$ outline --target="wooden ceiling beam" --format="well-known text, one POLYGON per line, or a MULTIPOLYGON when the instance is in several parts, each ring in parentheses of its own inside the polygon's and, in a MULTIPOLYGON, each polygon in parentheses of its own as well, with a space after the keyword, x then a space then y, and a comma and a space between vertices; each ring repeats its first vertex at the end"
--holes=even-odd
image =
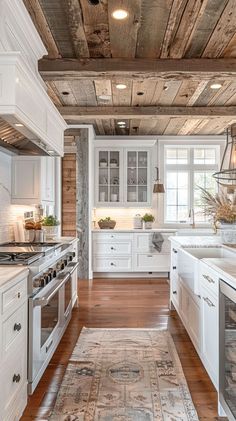
POLYGON ((154 119, 162 117, 191 117, 195 118, 220 117, 236 117, 236 106, 220 107, 188 107, 166 106, 147 106, 143 107, 141 106, 137 107, 133 106, 129 107, 125 106, 110 107, 110 106, 83 107, 75 106, 66 106, 58 108, 61 114, 66 120, 72 120, 79 121, 91 119, 107 120, 112 118, 119 119, 154 119))
POLYGON ((150 79, 159 79, 168 81, 188 79, 189 80, 231 80, 236 77, 236 58, 201 59, 141 59, 137 58, 133 59, 122 59, 116 58, 108 59, 91 59, 57 59, 55 60, 43 59, 39 61, 39 70, 45 81, 85 79, 105 79, 115 77, 130 78, 137 79, 141 78, 150 79))

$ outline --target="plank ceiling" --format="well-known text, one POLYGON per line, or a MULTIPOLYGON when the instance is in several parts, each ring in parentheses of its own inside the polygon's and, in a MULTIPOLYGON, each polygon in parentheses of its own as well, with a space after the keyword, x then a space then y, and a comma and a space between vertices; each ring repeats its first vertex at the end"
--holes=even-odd
MULTIPOLYGON (((48 51, 47 58, 51 60, 74 59, 159 59, 190 59, 236 58, 236 7, 235 0, 101 0, 98 6, 91 5, 88 0, 23 0, 48 51), (112 18, 112 11, 121 8, 126 9, 129 17, 123 21, 117 21, 112 18)), ((55 104, 61 109, 68 106, 79 107, 147 107, 151 106, 182 107, 203 107, 236 106, 236 76, 219 80, 222 86, 219 90, 212 90, 210 86, 212 82, 207 75, 205 79, 194 80, 183 77, 178 80, 142 77, 138 78, 115 76, 102 78, 94 76, 86 78, 58 77, 47 79, 48 92, 55 104), (121 91, 116 88, 116 83, 123 83, 128 87, 121 91)), ((107 119, 96 116, 88 119, 85 112, 84 118, 78 122, 93 123, 97 134, 137 134, 141 135, 160 134, 172 135, 201 134, 222 134, 229 125, 236 121, 236 116, 213 116, 204 115, 200 116, 172 115, 144 119, 141 115, 125 119, 126 129, 120 129, 115 115, 109 115, 107 119)), ((76 111, 73 119, 67 118, 68 122, 76 123, 76 111)))

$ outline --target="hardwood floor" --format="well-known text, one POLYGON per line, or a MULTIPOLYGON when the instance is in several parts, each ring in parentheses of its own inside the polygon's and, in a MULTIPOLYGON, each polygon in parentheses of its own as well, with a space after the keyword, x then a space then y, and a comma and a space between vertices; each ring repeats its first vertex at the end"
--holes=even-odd
POLYGON ((168 328, 172 335, 179 355, 192 397, 200 419, 206 421, 217 420, 217 394, 180 320, 174 311, 170 312, 168 308, 169 286, 165 279, 137 280, 104 280, 96 279, 90 286, 88 281, 79 281, 79 291, 80 303, 79 310, 74 308, 72 319, 63 337, 61 342, 35 392, 29 399, 28 404, 21 421, 38 420, 46 420, 54 404, 66 367, 69 358, 83 326, 107 328, 111 327, 150 328, 168 328))

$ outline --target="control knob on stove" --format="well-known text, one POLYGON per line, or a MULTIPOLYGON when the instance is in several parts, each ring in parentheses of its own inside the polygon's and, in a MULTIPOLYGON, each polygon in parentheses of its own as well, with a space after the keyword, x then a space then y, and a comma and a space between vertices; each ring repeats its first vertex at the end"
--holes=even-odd
POLYGON ((45 274, 44 277, 44 283, 45 285, 49 283, 50 279, 49 275, 47 274, 45 274))
POLYGON ((67 259, 64 259, 64 264, 66 267, 68 263, 67 259))
POLYGON ((60 270, 64 270, 65 266, 64 263, 61 263, 60 268, 60 270))
POLYGON ((57 270, 55 268, 53 271, 53 278, 56 278, 57 274, 57 270))

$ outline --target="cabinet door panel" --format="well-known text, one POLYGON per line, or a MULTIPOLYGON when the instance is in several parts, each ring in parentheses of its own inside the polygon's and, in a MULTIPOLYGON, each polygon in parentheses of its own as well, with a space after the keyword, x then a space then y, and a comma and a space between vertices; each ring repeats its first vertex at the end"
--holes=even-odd
POLYGON ((117 149, 98 149, 96 155, 96 166, 97 170, 95 174, 95 184, 96 188, 95 193, 96 201, 101 207, 108 204, 116 206, 123 200, 122 195, 122 178, 121 174, 122 154, 121 150, 117 149))
POLYGON ((13 159, 12 166, 12 199, 31 199, 36 201, 36 204, 39 200, 40 192, 39 193, 40 185, 40 179, 39 181, 40 173, 40 163, 38 159, 31 158, 31 161, 27 158, 17 158, 13 159))
POLYGON ((218 322, 218 302, 203 286, 202 291, 202 356, 204 364, 207 370, 210 377, 216 387, 218 387, 218 376, 219 356, 218 329, 219 331, 218 322))

